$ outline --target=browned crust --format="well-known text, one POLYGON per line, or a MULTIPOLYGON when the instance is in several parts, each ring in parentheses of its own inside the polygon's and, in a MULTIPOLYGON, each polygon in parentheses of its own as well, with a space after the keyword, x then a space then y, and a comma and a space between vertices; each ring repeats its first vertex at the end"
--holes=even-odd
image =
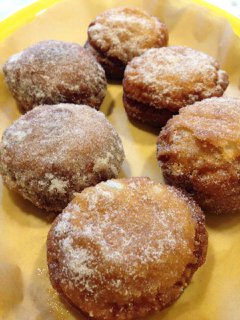
POLYGON ((88 28, 88 42, 99 52, 104 53, 104 55, 111 59, 116 59, 126 65, 133 57, 141 55, 145 51, 150 48, 157 48, 168 45, 168 31, 166 25, 158 20, 157 18, 150 15, 145 11, 136 7, 119 7, 117 8, 109 9, 96 17, 94 21, 91 22, 88 28))
POLYGON ((239 161, 240 153, 239 147, 240 137, 239 115, 240 103, 238 99, 230 98, 211 98, 182 109, 179 115, 172 118, 162 130, 158 138, 157 147, 157 158, 162 169, 165 180, 170 184, 181 188, 190 193, 205 212, 210 213, 224 214, 238 212, 240 208, 240 186, 239 171, 240 165, 239 161))
MULTIPOLYGON (((144 300, 135 304, 129 309, 128 305, 120 305, 122 306, 113 305, 109 308, 113 308, 112 315, 107 315, 107 318, 97 317, 91 317, 91 319, 102 320, 106 319, 111 320, 119 319, 124 320, 128 320, 142 318, 149 314, 151 314, 156 311, 160 311, 172 305, 181 295, 190 282, 193 275, 198 268, 205 263, 208 244, 208 236, 205 227, 205 220, 202 213, 193 219, 197 219, 196 224, 196 232, 195 241, 197 244, 195 248, 196 264, 189 264, 180 278, 169 291, 163 294, 158 294, 155 298, 155 300, 147 304, 144 300), (122 313, 120 315, 120 309, 122 313)), ((71 301, 64 293, 61 286, 58 278, 54 274, 59 267, 59 261, 56 254, 54 254, 55 248, 53 241, 54 234, 49 233, 47 241, 47 257, 49 269, 50 279, 51 283, 54 288, 61 296, 65 300, 70 304, 77 308, 79 307, 71 301)), ((89 316, 89 314, 80 310, 84 315, 89 316)))
POLYGON ((98 112, 87 106, 66 104, 39 106, 28 112, 6 129, 3 135, 0 147, 0 171, 5 185, 11 190, 15 191, 38 207, 50 211, 60 212, 73 197, 74 192, 79 192, 87 187, 108 179, 117 175, 124 157, 122 146, 119 136, 102 113, 98 112))
POLYGON ((53 40, 42 41, 27 48, 21 52, 9 58, 7 62, 3 65, 3 70, 6 82, 13 96, 16 100, 22 112, 26 112, 39 105, 46 104, 68 103, 81 104, 86 104, 98 110, 105 96, 106 88, 106 78, 104 70, 89 51, 80 46, 79 44, 53 40))
POLYGON ((149 104, 140 103, 135 100, 129 99, 124 93, 123 96, 123 104, 125 108, 126 112, 129 117, 130 118, 141 121, 141 122, 146 123, 152 126, 159 127, 163 127, 167 122, 167 121, 175 114, 170 111, 166 109, 158 109, 154 107, 153 107, 149 104))
MULTIPOLYGON (((180 279, 170 288, 166 292, 157 294, 153 299, 149 299, 143 298, 135 302, 129 300, 130 304, 121 305, 113 304, 109 306, 109 310, 105 309, 101 316, 93 318, 100 320, 106 319, 110 320, 119 319, 124 320, 137 319, 153 312, 157 310, 161 310, 175 302, 182 293, 184 289, 189 283, 195 271, 205 262, 207 250, 208 238, 205 226, 205 218, 201 210, 194 202, 194 201, 180 191, 172 187, 172 191, 176 192, 180 198, 187 201, 191 209, 192 217, 194 222, 195 228, 194 250, 193 253, 195 257, 195 262, 188 265, 187 266, 180 279)), ((48 235, 47 246, 48 268, 49 266, 50 279, 54 288, 69 302, 69 298, 65 294, 62 288, 59 276, 62 276, 58 273, 59 267, 59 258, 57 252, 56 244, 55 240, 54 229, 62 217, 58 217, 55 221, 48 235)), ((76 305, 74 306, 78 307, 80 306, 76 305)))
POLYGON ((152 17, 146 12, 141 9, 132 7, 121 7, 108 10, 97 16, 95 20, 91 22, 88 28, 88 40, 85 45, 93 54, 106 71, 107 78, 115 80, 120 80, 123 78, 124 70, 127 64, 132 58, 140 55, 148 49, 161 47, 168 45, 168 31, 166 25, 158 20, 156 17, 152 17))
MULTIPOLYGON (((182 275, 181 279, 175 283, 166 299, 165 294, 163 297, 159 296, 157 298, 159 302, 164 302, 164 306, 159 310, 161 310, 169 306, 176 301, 183 292, 183 290, 187 287, 190 282, 193 275, 198 268, 205 263, 206 259, 208 244, 208 236, 205 225, 205 217, 202 211, 190 197, 186 194, 184 196, 187 200, 192 208, 193 208, 192 212, 192 216, 195 223, 195 243, 194 254, 196 258, 196 263, 187 265, 185 270, 182 275)), ((182 191, 178 189, 175 189, 179 194, 181 198, 183 195, 182 191)))
POLYGON ((107 55, 95 48, 87 41, 84 46, 84 48, 85 48, 91 52, 104 69, 106 74, 106 77, 111 80, 115 80, 119 81, 123 79, 124 72, 126 65, 116 58, 111 58, 107 56, 107 55))
POLYGON ((138 101, 139 103, 150 104, 158 109, 167 109, 173 112, 178 112, 179 109, 185 106, 204 99, 212 97, 218 97, 222 96, 228 85, 228 76, 226 72, 220 69, 219 64, 215 59, 203 53, 187 47, 179 46, 172 46, 148 50, 142 55, 131 60, 125 70, 123 82, 123 89, 126 96, 130 99, 138 101))

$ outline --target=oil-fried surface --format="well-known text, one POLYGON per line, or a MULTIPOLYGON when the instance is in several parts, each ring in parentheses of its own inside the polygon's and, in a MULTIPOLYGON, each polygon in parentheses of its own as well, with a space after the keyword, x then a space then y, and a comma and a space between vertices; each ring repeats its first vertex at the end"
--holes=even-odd
POLYGON ((110 180, 86 189, 80 194, 76 194, 74 199, 54 222, 48 236, 48 263, 51 282, 59 293, 83 312, 96 319, 137 319, 154 311, 162 309, 175 301, 186 287, 197 268, 204 263, 207 249, 207 235, 204 222, 204 215, 198 206, 174 187, 165 186, 154 182, 146 177, 128 179, 110 180))
POLYGON ((105 96, 106 86, 106 80, 105 73, 101 66, 89 52, 76 43, 69 43, 61 41, 50 40, 40 42, 9 58, 3 68, 5 78, 10 90, 17 102, 21 110, 25 112, 41 104, 73 103, 78 104, 86 104, 98 110, 105 96))
MULTIPOLYGON (((132 7, 120 7, 105 11, 101 14, 89 25, 88 32, 88 42, 93 51, 95 51, 99 62, 103 63, 103 67, 108 67, 111 63, 125 67, 130 60, 135 57, 140 55, 150 48, 158 48, 167 45, 168 41, 168 32, 166 26, 155 17, 150 16, 149 14, 141 9, 132 7)), ((108 73, 108 75, 122 77, 124 69, 117 72, 108 73)))
POLYGON ((73 197, 73 193, 104 180, 117 176, 124 157, 124 153, 121 141, 117 133, 102 113, 83 105, 60 104, 40 106, 33 109, 20 118, 4 132, 0 148, 0 170, 5 184, 11 189, 16 191, 39 207, 53 211, 61 211, 73 197))
POLYGON ((212 98, 194 104, 180 110, 180 114, 172 118, 163 129, 160 134, 158 140, 158 151, 157 156, 164 175, 167 181, 172 184, 183 188, 192 193, 204 211, 222 214, 240 210, 240 100, 232 98, 212 98))
POLYGON ((139 57, 134 58, 127 66, 125 72, 123 82, 124 93, 126 97, 141 103, 147 104, 158 109, 167 109, 173 112, 177 112, 180 108, 197 101, 215 96, 222 96, 228 85, 228 77, 225 71, 219 70, 219 64, 215 59, 201 52, 186 47, 178 46, 174 46, 149 50, 139 57))

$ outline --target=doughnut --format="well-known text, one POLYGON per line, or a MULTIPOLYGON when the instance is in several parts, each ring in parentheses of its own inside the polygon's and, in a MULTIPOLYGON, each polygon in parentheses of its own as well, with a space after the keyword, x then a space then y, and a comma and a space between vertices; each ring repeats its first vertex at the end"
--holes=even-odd
POLYGON ((3 181, 8 188, 18 193, 38 207, 50 211, 61 212, 72 199, 74 192, 79 192, 88 187, 117 176, 124 158, 124 153, 121 141, 116 131, 102 113, 84 105, 59 104, 57 105, 42 105, 31 110, 17 120, 4 132, 0 146, 0 171, 3 181))
POLYGON ((150 48, 157 48, 168 45, 168 32, 165 24, 161 23, 156 17, 152 17, 146 12, 141 9, 133 7, 120 7, 116 8, 110 9, 97 16, 95 20, 90 23, 88 30, 88 40, 85 45, 96 58, 103 67, 105 69, 107 77, 118 80, 122 79, 125 67, 130 60, 135 57, 140 55, 150 48))
POLYGON ((226 213, 240 212, 240 99, 223 97, 207 99, 184 108, 180 110, 179 114, 170 119, 167 124, 160 133, 157 144, 157 157, 164 176, 167 182, 172 185, 179 187, 190 193, 201 207, 205 213, 228 214, 226 213))
POLYGON ((50 40, 48 41, 42 41, 10 57, 3 67, 6 82, 21 111, 26 112, 39 105, 65 103, 86 104, 98 110, 105 96, 106 86, 106 79, 104 70, 89 51, 75 43, 69 43, 61 41, 50 40))
POLYGON ((203 53, 187 47, 177 46, 149 49, 139 57, 135 57, 127 66, 125 70, 123 82, 123 101, 126 112, 129 117, 156 126, 162 127, 172 115, 177 114, 180 108, 198 101, 215 96, 222 96, 228 85, 228 77, 225 71, 219 69, 219 64, 215 59, 203 53))
POLYGON ((138 319, 155 311, 163 309, 176 301, 190 281, 194 273, 205 261, 207 246, 207 235, 203 213, 197 205, 176 188, 159 184, 144 177, 137 177, 126 179, 113 179, 85 189, 82 193, 77 193, 72 201, 57 218, 54 222, 48 235, 47 246, 47 254, 50 279, 53 286, 61 296, 74 305, 90 318, 102 320, 117 320, 138 319))

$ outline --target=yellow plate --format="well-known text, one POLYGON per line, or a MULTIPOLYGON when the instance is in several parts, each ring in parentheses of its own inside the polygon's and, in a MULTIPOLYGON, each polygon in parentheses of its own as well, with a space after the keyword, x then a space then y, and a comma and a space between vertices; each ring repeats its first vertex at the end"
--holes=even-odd
MULTIPOLYGON (((20 10, 6 19, 0 22, 0 31, 1 29, 0 37, 0 41, 7 37, 13 32, 22 26, 31 21, 38 15, 52 6, 62 0, 39 0, 21 10, 20 10)), ((226 18, 231 24, 236 34, 240 36, 240 19, 231 14, 226 11, 211 4, 203 0, 192 0, 192 1, 201 5, 207 8, 211 11, 220 15, 226 18)))
MULTIPOLYGON (((0 184, 0 311, 0 320, 58 320, 83 319, 77 312, 62 302, 51 287, 47 274, 45 247, 46 236, 53 218, 5 188, 0 184)), ((207 218, 207 225, 209 233, 209 249, 206 263, 194 276, 189 286, 177 302, 163 312, 152 315, 149 319, 164 320, 239 320, 240 289, 240 216, 229 215, 221 217, 213 216, 207 218)), ((166 22, 170 31, 170 44, 186 45, 206 52, 218 58, 223 68, 229 72, 231 84, 227 91, 228 95, 240 96, 239 88, 240 66, 240 40, 232 31, 228 23, 223 17, 196 3, 186 0, 150 0, 146 1, 131 0, 131 4, 145 7, 150 12, 166 22)), ((57 1, 39 2, 1 23, 0 66, 12 54, 19 51, 33 43, 45 39, 57 39, 85 43, 88 24, 96 15, 107 8, 130 3, 129 1, 105 0, 67 0, 51 5, 57 1), (36 13, 47 8, 45 12, 36 16, 36 13)), ((110 84, 101 111, 103 111, 119 133, 123 141, 127 159, 123 166, 121 176, 129 176, 146 175, 157 181, 161 181, 161 173, 155 157, 157 132, 145 126, 135 125, 128 121, 122 105, 122 86, 110 84)), ((13 99, 9 93, 0 74, 0 135, 20 114, 13 99)), ((239 22, 231 17, 236 32, 239 32, 239 22)))

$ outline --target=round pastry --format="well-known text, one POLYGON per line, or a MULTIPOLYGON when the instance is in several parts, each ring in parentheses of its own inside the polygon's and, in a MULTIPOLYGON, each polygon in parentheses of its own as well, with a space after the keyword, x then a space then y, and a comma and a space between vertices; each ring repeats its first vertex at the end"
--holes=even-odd
POLYGON ((195 199, 205 212, 212 212, 221 214, 240 211, 240 100, 232 98, 210 98, 186 107, 180 110, 180 114, 172 118, 162 130, 159 136, 157 146, 157 156, 165 178, 168 183, 182 188, 192 194, 195 199))
POLYGON ((166 26, 155 17, 150 16, 149 14, 141 9, 132 7, 120 7, 105 11, 100 15, 89 25, 88 32, 88 41, 85 46, 93 53, 106 71, 107 77, 115 79, 122 79, 125 67, 132 58, 140 55, 148 49, 151 48, 157 48, 168 45, 168 32, 166 26))
POLYGON ((196 51, 190 48, 177 46, 168 47, 149 50, 139 57, 134 58, 128 65, 125 71, 123 82, 123 87, 124 93, 123 100, 126 111, 129 117, 157 126, 163 126, 170 117, 178 112, 180 108, 206 98, 217 96, 222 96, 228 85, 228 77, 225 71, 219 70, 219 64, 215 59, 201 52, 196 51))
POLYGON ((60 294, 84 313, 95 319, 121 320, 138 319, 156 310, 160 310, 173 303, 181 294, 196 270, 204 263, 207 249, 207 234, 204 222, 204 215, 198 206, 175 188, 155 183, 146 177, 128 179, 110 180, 86 189, 81 194, 75 194, 75 198, 55 221, 49 233, 47 243, 48 263, 50 278, 53 286, 60 294))
POLYGON ((17 192, 37 206, 50 211, 61 211, 69 202, 72 198, 74 193, 81 191, 86 187, 97 184, 101 181, 117 176, 124 157, 124 153, 121 141, 117 133, 102 113, 84 105, 60 104, 58 105, 45 105, 34 108, 16 121, 4 132, 0 148, 0 170, 4 182, 8 188, 17 192))
POLYGON ((86 104, 98 110, 105 96, 106 86, 106 79, 104 70, 92 55, 78 44, 52 40, 40 42, 14 55, 7 61, 3 67, 5 78, 9 88, 13 96, 16 100, 21 110, 25 112, 39 105, 44 104, 70 103, 81 104, 86 104))

